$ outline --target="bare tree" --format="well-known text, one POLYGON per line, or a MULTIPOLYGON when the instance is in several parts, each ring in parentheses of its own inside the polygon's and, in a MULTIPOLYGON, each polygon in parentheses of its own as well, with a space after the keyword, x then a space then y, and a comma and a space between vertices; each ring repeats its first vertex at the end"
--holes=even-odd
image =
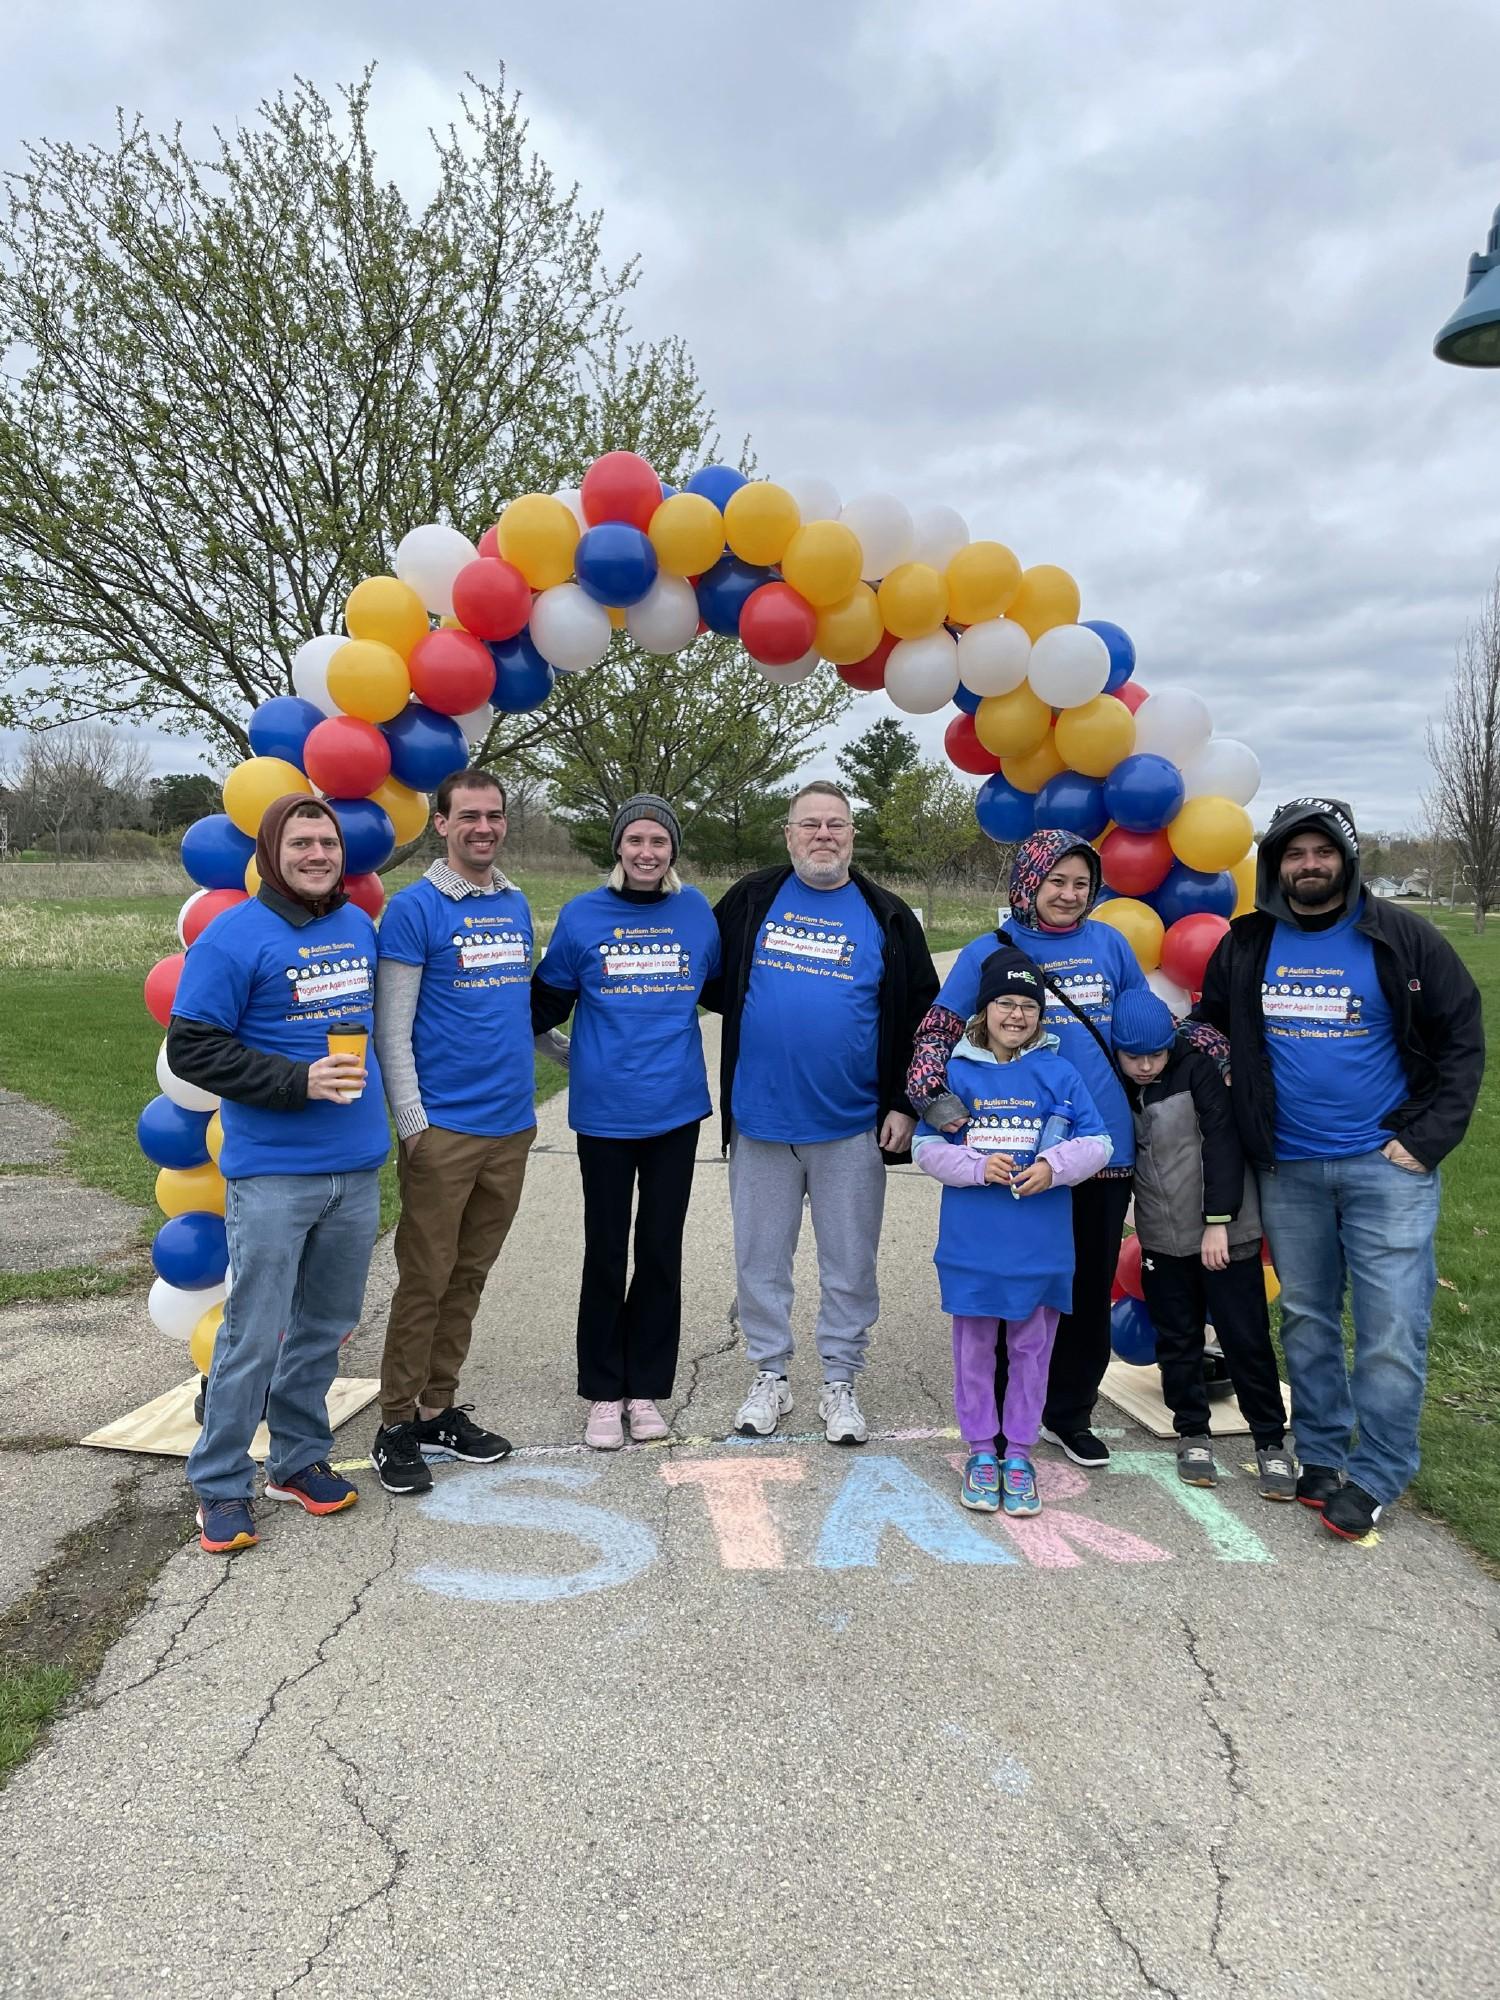
POLYGON ((1461 873, 1473 893, 1475 932, 1483 934, 1488 910, 1500 899, 1500 577, 1498 573, 1477 619, 1466 628, 1459 644, 1440 729, 1429 726, 1426 745, 1436 778, 1428 802, 1433 825, 1453 848, 1455 901, 1461 873))
POLYGON ((102 837, 140 818, 150 759, 144 747, 100 723, 85 723, 62 729, 34 732, 26 738, 5 783, 33 837, 46 833, 60 860, 66 844, 92 855, 102 837))

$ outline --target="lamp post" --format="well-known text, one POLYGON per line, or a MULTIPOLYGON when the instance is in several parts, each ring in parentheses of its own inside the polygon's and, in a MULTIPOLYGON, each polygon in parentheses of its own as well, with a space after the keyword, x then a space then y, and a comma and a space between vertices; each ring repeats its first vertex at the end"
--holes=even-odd
POLYGON ((1436 336, 1433 350, 1439 360, 1467 367, 1500 368, 1500 208, 1496 208, 1485 252, 1470 257, 1464 297, 1436 336))

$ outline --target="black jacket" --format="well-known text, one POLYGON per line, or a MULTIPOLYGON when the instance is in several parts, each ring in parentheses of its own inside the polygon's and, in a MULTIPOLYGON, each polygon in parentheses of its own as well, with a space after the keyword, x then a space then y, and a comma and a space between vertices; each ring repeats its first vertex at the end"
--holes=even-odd
MULTIPOLYGON (((849 873, 880 928, 885 952, 880 994, 877 1092, 880 1123, 892 1110, 915 1115, 904 1088, 916 1029, 938 992, 939 982, 922 927, 906 903, 853 868, 849 873)), ((714 908, 721 939, 721 973, 703 989, 702 1004, 722 1014, 720 1090, 723 1145, 730 1142, 732 1084, 737 1062, 740 1027, 757 934, 775 896, 792 873, 790 865, 777 865, 748 874, 730 887, 714 908)), ((909 1151, 883 1155, 889 1165, 909 1161, 909 1151)))

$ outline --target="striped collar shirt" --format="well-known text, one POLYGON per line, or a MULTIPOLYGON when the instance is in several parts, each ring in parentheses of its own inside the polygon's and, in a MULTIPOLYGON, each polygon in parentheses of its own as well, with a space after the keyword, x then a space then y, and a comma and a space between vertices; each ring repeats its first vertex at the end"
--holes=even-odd
POLYGON ((498 868, 494 870, 491 882, 487 887, 472 883, 450 867, 444 858, 440 857, 432 862, 425 874, 425 879, 432 883, 443 895, 455 901, 471 897, 479 897, 511 890, 515 887, 498 868))

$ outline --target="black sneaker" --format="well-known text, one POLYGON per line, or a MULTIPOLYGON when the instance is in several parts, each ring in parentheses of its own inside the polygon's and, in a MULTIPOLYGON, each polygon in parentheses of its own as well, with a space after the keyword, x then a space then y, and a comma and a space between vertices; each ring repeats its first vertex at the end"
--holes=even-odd
POLYGON ((451 1406, 433 1418, 417 1420, 410 1426, 424 1456, 455 1458, 474 1463, 491 1463, 507 1457, 513 1448, 507 1439, 476 1424, 469 1415, 472 1405, 451 1406))
POLYGON ((1040 1431, 1041 1438, 1058 1446, 1071 1461, 1081 1466, 1094 1467, 1108 1464, 1110 1456, 1109 1448, 1098 1436, 1086 1429, 1058 1432, 1043 1426, 1040 1431))
POLYGON ((1307 1507, 1321 1510, 1342 1488, 1342 1477, 1336 1469, 1316 1464, 1304 1464, 1296 1483, 1296 1499, 1307 1507))
POLYGON ((369 1457, 384 1489, 398 1496, 427 1493, 433 1485, 432 1475, 423 1457, 417 1437, 415 1423, 408 1422, 389 1426, 382 1425, 377 1431, 369 1457))
POLYGON ((1353 1541, 1361 1540, 1373 1530, 1382 1515, 1382 1506, 1357 1483, 1349 1482, 1325 1503, 1322 1516, 1324 1526, 1336 1536, 1353 1541))

